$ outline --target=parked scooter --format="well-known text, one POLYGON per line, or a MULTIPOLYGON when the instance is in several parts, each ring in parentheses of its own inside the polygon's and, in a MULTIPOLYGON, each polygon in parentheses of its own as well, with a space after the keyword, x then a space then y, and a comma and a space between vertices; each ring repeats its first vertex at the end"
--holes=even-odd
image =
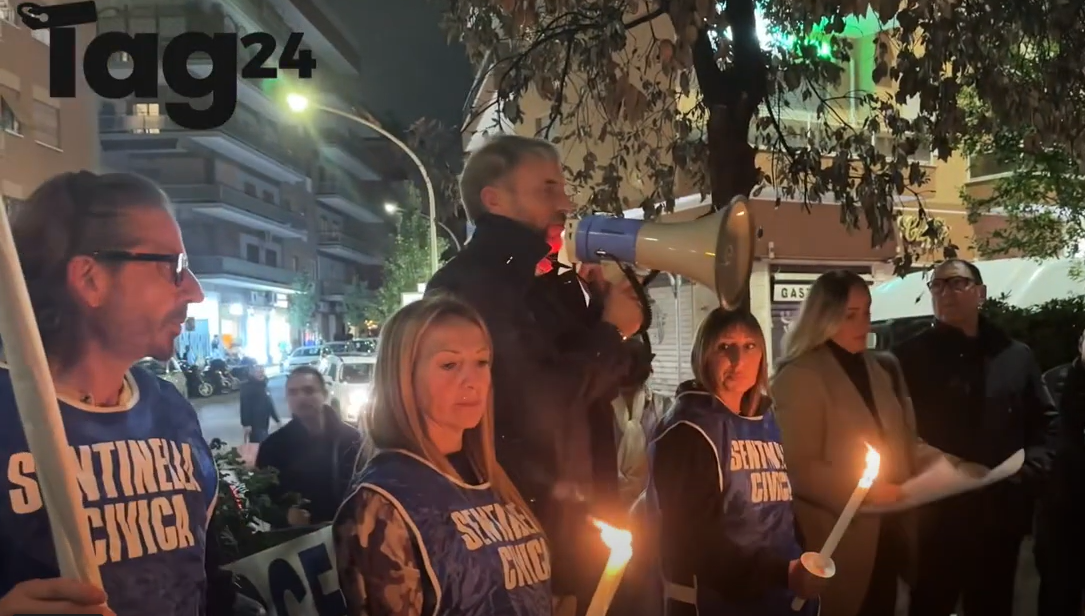
POLYGON ((203 378, 203 371, 199 365, 181 361, 180 364, 182 370, 185 375, 188 392, 190 398, 196 397, 203 398, 209 397, 214 394, 214 386, 203 378))
POLYGON ((209 362, 208 366, 203 373, 203 379, 212 385, 214 393, 219 394, 225 394, 234 392, 240 390, 240 381, 230 373, 225 361, 221 359, 214 359, 209 362))

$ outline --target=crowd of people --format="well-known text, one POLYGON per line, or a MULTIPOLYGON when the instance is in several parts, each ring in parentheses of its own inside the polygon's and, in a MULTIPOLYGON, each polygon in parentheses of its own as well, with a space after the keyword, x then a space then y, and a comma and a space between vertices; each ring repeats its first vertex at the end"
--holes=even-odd
MULTIPOLYGON (((936 324, 887 353, 868 350, 871 297, 866 281, 851 271, 830 271, 816 280, 785 338, 783 356, 770 374, 763 328, 750 312, 714 309, 699 327, 689 357, 692 379, 671 392, 650 391, 651 356, 637 339, 645 320, 640 300, 629 282, 609 282, 591 265, 570 269, 554 262, 554 233, 571 211, 557 151, 545 141, 500 135, 471 155, 460 179, 464 209, 476 227, 473 239, 428 283, 425 298, 400 309, 383 327, 369 407, 359 426, 347 426, 329 406, 323 377, 312 368, 298 368, 286 379, 291 421, 268 436, 267 386, 251 386, 248 439, 262 441, 256 465, 279 469, 279 493, 299 492, 307 502, 272 525, 333 524, 339 581, 350 613, 372 616, 584 616, 608 556, 597 523, 633 529, 636 557, 610 613, 623 615, 892 616, 906 598, 910 616, 1010 616, 1018 556, 1040 500, 1037 560, 1044 580, 1039 616, 1081 616, 1083 580, 1075 546, 1059 538, 1080 536, 1069 499, 1085 452, 1082 417, 1059 417, 1030 350, 979 316, 985 290, 979 269, 967 261, 952 259, 934 267, 929 281, 936 324), (810 573, 799 556, 820 549, 854 489, 870 446, 881 454, 881 469, 866 502, 887 505, 903 499, 901 485, 938 457, 995 466, 1023 448, 1023 469, 1005 482, 906 512, 857 515, 833 555, 835 574, 827 579, 810 573)), ((13 212, 12 227, 78 473, 102 587, 59 578, 57 557, 6 365, 0 365, 0 458, 8 460, 9 489, 0 508, 0 615, 69 613, 184 615, 232 613, 210 523, 220 478, 192 407, 175 389, 130 366, 142 357, 169 357, 189 305, 203 299, 167 200, 153 183, 133 175, 80 172, 51 179, 13 212)), ((1078 361, 1067 376, 1063 413, 1081 415, 1085 375, 1078 361)))

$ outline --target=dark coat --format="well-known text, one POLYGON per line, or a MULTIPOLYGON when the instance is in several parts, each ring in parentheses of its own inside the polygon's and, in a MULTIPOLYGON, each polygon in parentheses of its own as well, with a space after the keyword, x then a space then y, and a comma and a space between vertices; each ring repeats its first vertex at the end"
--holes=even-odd
POLYGON ((266 432, 272 419, 279 423, 279 418, 275 410, 273 401, 268 390, 268 383, 266 379, 260 380, 252 379, 242 384, 240 391, 240 419, 241 425, 266 432))
POLYGON ((900 362, 913 401, 918 435, 931 445, 947 453, 990 467, 997 465, 1024 448, 1026 457, 1023 469, 1009 480, 980 491, 944 501, 935 507, 940 513, 973 524, 988 524, 1013 532, 1026 532, 1030 525, 1034 498, 1050 470, 1058 435, 1057 412, 1041 376, 1039 367, 1029 347, 1011 338, 992 324, 982 320, 977 338, 969 338, 957 329, 938 324, 897 346, 894 351, 900 362))
POLYGON ((634 355, 615 327, 602 321, 597 304, 586 305, 580 284, 574 275, 535 275, 536 264, 551 251, 543 236, 508 218, 490 215, 480 218, 470 243, 430 279, 426 294, 451 293, 479 311, 494 342, 494 359, 492 369, 497 458, 537 515, 555 546, 560 548, 563 523, 578 493, 586 497, 616 498, 618 478, 611 401, 617 397, 621 382, 631 370, 634 355), (574 496, 556 498, 555 489, 574 496))

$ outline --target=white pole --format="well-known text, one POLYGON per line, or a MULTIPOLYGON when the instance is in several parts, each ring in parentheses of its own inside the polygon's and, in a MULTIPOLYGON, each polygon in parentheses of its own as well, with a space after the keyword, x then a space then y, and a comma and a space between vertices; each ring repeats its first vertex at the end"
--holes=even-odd
POLYGON ((75 458, 67 441, 54 386, 5 209, 0 205, 0 338, 12 381, 17 408, 35 466, 36 474, 51 528, 61 576, 101 586, 100 570, 90 556, 93 552, 81 491, 76 481, 75 458))
POLYGON ((437 238, 437 222, 435 192, 431 179, 425 167, 415 152, 405 143, 375 123, 358 116, 343 111, 318 104, 312 104, 315 108, 366 126, 391 141, 407 154, 419 171, 426 187, 429 206, 429 231, 430 257, 432 273, 436 273, 439 266, 439 260, 437 238))

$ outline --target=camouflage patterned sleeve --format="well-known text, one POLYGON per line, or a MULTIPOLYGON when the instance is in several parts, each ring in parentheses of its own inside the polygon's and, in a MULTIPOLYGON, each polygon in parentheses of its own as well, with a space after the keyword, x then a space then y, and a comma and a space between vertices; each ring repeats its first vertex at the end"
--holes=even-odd
POLYGON ((335 523, 335 538, 340 585, 346 599, 349 613, 353 616, 422 616, 433 608, 432 589, 425 588, 428 584, 419 565, 420 559, 406 523, 391 502, 381 494, 362 488, 341 509, 335 523))

